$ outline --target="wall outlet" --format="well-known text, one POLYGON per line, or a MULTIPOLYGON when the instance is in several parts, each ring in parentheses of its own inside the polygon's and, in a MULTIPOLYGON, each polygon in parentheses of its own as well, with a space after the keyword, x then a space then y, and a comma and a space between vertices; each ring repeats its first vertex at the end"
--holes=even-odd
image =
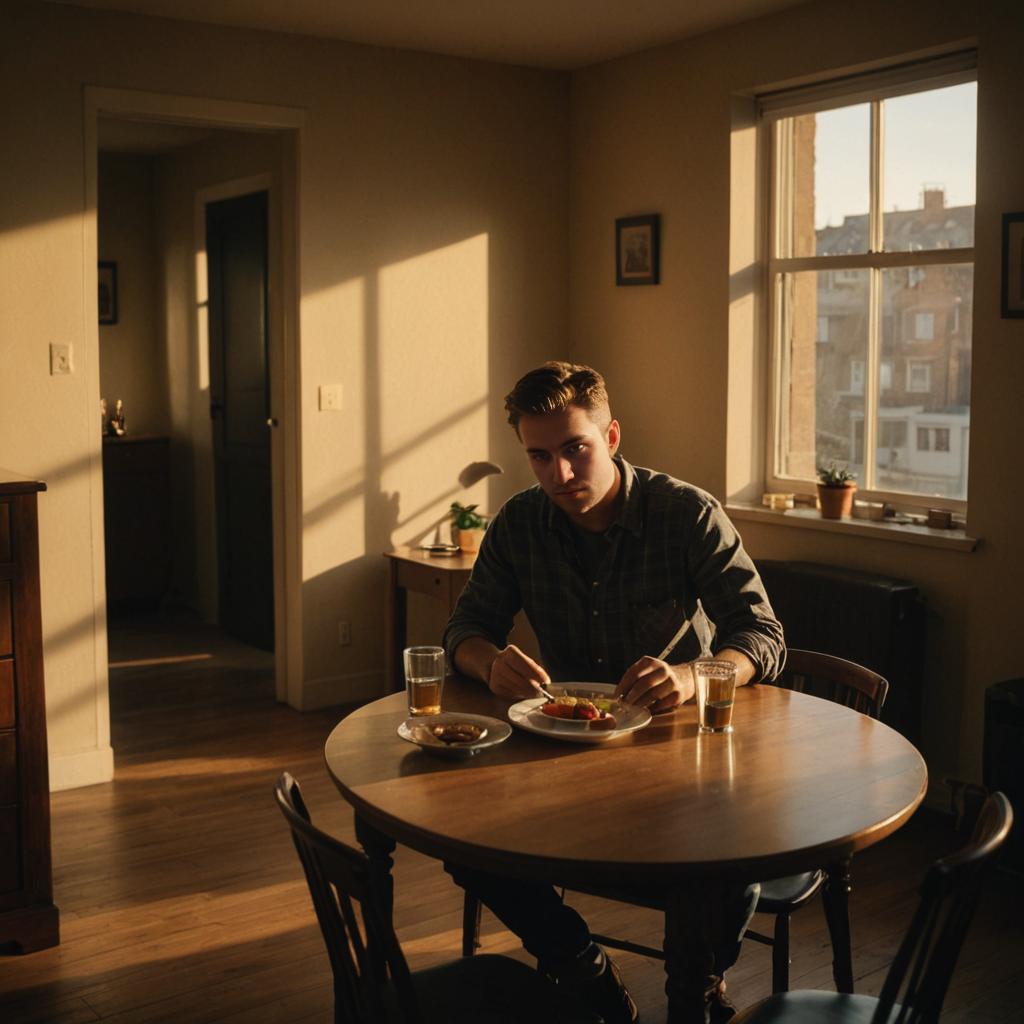
POLYGON ((340 411, 342 407, 343 390, 341 384, 331 384, 333 385, 322 384, 319 388, 319 407, 320 411, 340 411))
POLYGON ((68 344, 61 344, 51 343, 50 348, 50 375, 67 375, 73 373, 72 354, 72 346, 68 344))
POLYGON ((347 621, 338 621, 338 643, 341 647, 350 645, 351 641, 350 623, 347 621))

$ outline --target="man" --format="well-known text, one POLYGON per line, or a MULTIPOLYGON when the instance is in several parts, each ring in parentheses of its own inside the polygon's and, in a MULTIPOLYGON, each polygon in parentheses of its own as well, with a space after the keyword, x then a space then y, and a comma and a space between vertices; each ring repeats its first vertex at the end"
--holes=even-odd
MULTIPOLYGON (((552 361, 523 376, 504 404, 539 483, 508 500, 487 530, 470 579, 446 628, 445 646, 458 672, 485 682, 495 694, 512 701, 538 696, 539 688, 559 679, 615 682, 622 701, 665 714, 695 695, 689 663, 707 650, 737 665, 737 684, 775 678, 784 660, 783 636, 753 565, 719 503, 708 494, 665 475, 633 467, 618 455, 621 428, 611 415, 604 379, 590 367, 552 361), (539 640, 540 662, 506 641, 514 616, 523 608, 539 640), (685 625, 684 633, 665 658, 657 657, 685 625)), ((613 963, 591 939, 585 922, 550 889, 449 866, 456 882, 474 893, 518 936, 543 969, 611 1024, 631 1024, 638 1015, 613 963)), ((666 896, 666 963, 670 1021, 726 1021, 735 1012, 724 995, 723 973, 738 957, 740 940, 757 901, 757 886, 681 886, 666 896)))

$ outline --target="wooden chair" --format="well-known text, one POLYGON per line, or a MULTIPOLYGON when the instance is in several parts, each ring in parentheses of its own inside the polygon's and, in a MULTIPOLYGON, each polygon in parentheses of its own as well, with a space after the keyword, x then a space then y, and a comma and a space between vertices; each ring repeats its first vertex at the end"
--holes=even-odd
POLYGON ((313 827, 298 784, 287 772, 276 781, 275 798, 289 826, 302 864, 334 975, 335 1024, 388 1024, 402 1022, 421 1024, 516 1024, 524 1020, 558 1021, 567 1024, 595 1024, 598 1018, 564 1005, 555 986, 527 965, 503 956, 481 956, 411 973, 389 919, 374 892, 368 858, 361 852, 313 827))
POLYGON ((888 973, 879 997, 810 991, 777 993, 734 1016, 733 1024, 850 1024, 937 1024, 952 974, 980 894, 981 886, 1011 828, 1014 815, 1006 796, 998 791, 988 798, 979 816, 971 842, 957 853, 935 862, 927 872, 921 890, 921 902, 888 973))
MULTIPOLYGON (((787 991, 789 984, 790 942, 790 918, 792 913, 806 905, 826 886, 830 887, 825 904, 826 919, 834 952, 834 974, 838 991, 852 991, 852 968, 848 911, 849 874, 844 867, 827 872, 823 869, 763 882, 755 913, 774 915, 772 936, 748 929, 746 938, 772 946, 773 992, 787 991)), ((878 719, 890 685, 883 677, 858 664, 825 654, 797 649, 789 649, 784 670, 774 685, 834 701, 878 719)), ((664 910, 665 905, 659 893, 625 887, 621 889, 588 890, 589 894, 656 910, 664 910)), ((471 956, 479 946, 481 905, 475 897, 467 893, 464 899, 463 918, 463 956, 471 956)), ((592 938, 601 945, 664 960, 661 949, 598 933, 592 933, 592 938)))

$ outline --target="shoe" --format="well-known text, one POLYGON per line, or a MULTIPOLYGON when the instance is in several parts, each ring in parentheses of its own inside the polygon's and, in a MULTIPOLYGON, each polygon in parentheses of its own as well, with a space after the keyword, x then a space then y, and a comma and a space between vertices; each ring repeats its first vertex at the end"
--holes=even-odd
POLYGON ((726 995, 726 984, 723 978, 715 989, 709 994, 707 999, 709 1024, 725 1024, 737 1014, 738 1009, 726 995))
POLYGON ((637 1024, 639 1017, 638 1008, 627 990, 617 966, 602 949, 597 962, 598 972, 589 977, 581 978, 556 978, 558 987, 568 999, 596 1014, 607 1024, 637 1024))

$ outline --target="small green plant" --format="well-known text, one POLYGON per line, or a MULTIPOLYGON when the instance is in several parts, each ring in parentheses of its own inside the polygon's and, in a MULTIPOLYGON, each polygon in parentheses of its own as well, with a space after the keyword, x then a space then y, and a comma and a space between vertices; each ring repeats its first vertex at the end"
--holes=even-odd
POLYGON ((831 462, 828 467, 824 467, 820 466, 817 468, 818 480, 821 484, 827 487, 844 487, 856 480, 855 475, 846 468, 841 468, 837 467, 835 462, 831 462))
POLYGON ((450 515, 453 525, 462 530, 480 529, 486 526, 486 518, 475 511, 478 507, 476 504, 465 506, 453 501, 450 507, 450 515))

